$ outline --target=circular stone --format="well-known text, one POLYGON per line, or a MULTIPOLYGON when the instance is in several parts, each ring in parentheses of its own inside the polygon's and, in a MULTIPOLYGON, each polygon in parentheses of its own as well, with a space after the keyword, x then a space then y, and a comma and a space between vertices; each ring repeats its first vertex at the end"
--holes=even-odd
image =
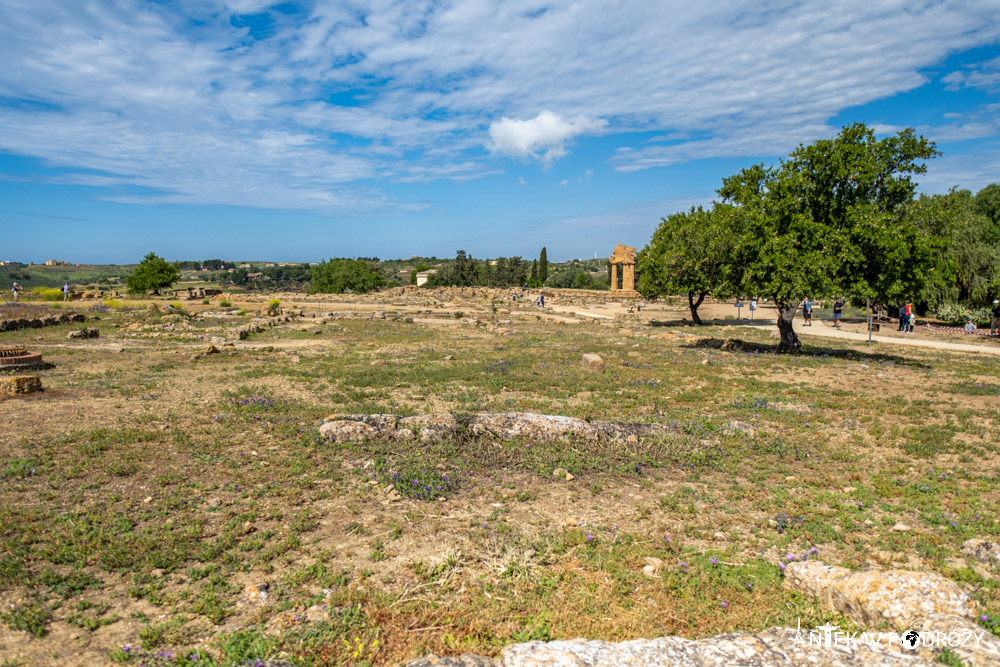
POLYGON ((43 362, 41 354, 35 354, 29 353, 24 347, 5 347, 0 349, 0 370, 7 370, 31 367, 41 365, 43 362))

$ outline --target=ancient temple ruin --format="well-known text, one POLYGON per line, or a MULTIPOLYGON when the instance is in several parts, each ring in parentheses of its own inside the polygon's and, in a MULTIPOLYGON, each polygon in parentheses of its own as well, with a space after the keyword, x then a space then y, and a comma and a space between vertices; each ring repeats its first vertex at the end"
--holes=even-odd
POLYGON ((640 296, 635 288, 635 269, 637 249, 619 243, 614 249, 609 260, 611 267, 611 291, 623 296, 635 297, 640 296), (619 265, 621 265, 622 287, 618 288, 619 265))

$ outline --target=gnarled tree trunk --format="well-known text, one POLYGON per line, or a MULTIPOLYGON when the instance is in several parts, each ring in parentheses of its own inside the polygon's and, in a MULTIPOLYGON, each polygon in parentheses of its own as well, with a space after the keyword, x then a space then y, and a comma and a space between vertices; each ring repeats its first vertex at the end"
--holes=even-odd
POLYGON ((692 318, 696 325, 704 325, 697 312, 698 307, 700 306, 708 292, 701 292, 696 301, 694 297, 695 291, 689 291, 688 296, 689 306, 692 318))
POLYGON ((779 313, 777 321, 780 337, 780 341, 776 351, 779 353, 797 353, 801 351, 801 344, 793 328, 793 319, 798 307, 798 303, 792 304, 775 299, 775 304, 779 313))

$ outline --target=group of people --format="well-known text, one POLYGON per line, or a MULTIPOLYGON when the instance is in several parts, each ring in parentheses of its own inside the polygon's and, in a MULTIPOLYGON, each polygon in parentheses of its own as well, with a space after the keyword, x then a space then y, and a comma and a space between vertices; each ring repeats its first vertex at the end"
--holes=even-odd
MULTIPOLYGON (((844 305, 844 300, 838 297, 833 304, 833 314, 834 328, 840 329, 844 305)), ((812 326, 812 316, 813 306, 811 298, 807 297, 802 303, 804 326, 812 326)))
POLYGON ((912 302, 908 302, 899 308, 899 326, 898 331, 909 334, 913 334, 916 315, 914 311, 912 302))
MULTIPOLYGON (((898 309, 899 324, 898 331, 908 334, 914 334, 916 314, 912 302, 907 302, 898 309)), ((990 335, 1000 335, 1000 299, 995 299, 992 304, 991 315, 990 335)), ((838 297, 833 304, 833 315, 834 327, 839 329, 844 307, 844 300, 838 297)), ((812 317, 813 305, 810 298, 806 298, 801 304, 804 322, 804 326, 812 326, 812 317)), ((969 317, 964 327, 965 333, 976 333, 976 325, 973 318, 969 317)))
MULTIPOLYGON (((15 281, 11 289, 14 303, 19 301, 20 294, 23 289, 18 282, 15 281)), ((69 301, 69 290, 68 281, 62 286, 63 300, 65 301, 69 301)))

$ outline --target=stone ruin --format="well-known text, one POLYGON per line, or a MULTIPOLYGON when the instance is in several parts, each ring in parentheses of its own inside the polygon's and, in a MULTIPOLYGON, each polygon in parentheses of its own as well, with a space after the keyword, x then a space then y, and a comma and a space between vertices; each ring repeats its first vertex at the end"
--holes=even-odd
POLYGON ((618 296, 639 297, 640 295, 635 288, 635 270, 637 249, 619 243, 614 249, 609 260, 611 267, 611 291, 618 296), (618 290, 618 268, 620 264, 622 268, 622 288, 618 290))
MULTIPOLYGON (((43 366, 42 354, 32 354, 22 347, 12 347, 0 347, 0 371, 18 371, 43 366)), ((22 375, 6 375, 0 375, 0 396, 5 397, 9 395, 28 394, 42 390, 40 378, 36 376, 22 375)))
POLYGON ((24 347, 15 346, 0 348, 0 370, 4 371, 9 370, 18 370, 37 367, 43 365, 42 354, 29 353, 24 347))

